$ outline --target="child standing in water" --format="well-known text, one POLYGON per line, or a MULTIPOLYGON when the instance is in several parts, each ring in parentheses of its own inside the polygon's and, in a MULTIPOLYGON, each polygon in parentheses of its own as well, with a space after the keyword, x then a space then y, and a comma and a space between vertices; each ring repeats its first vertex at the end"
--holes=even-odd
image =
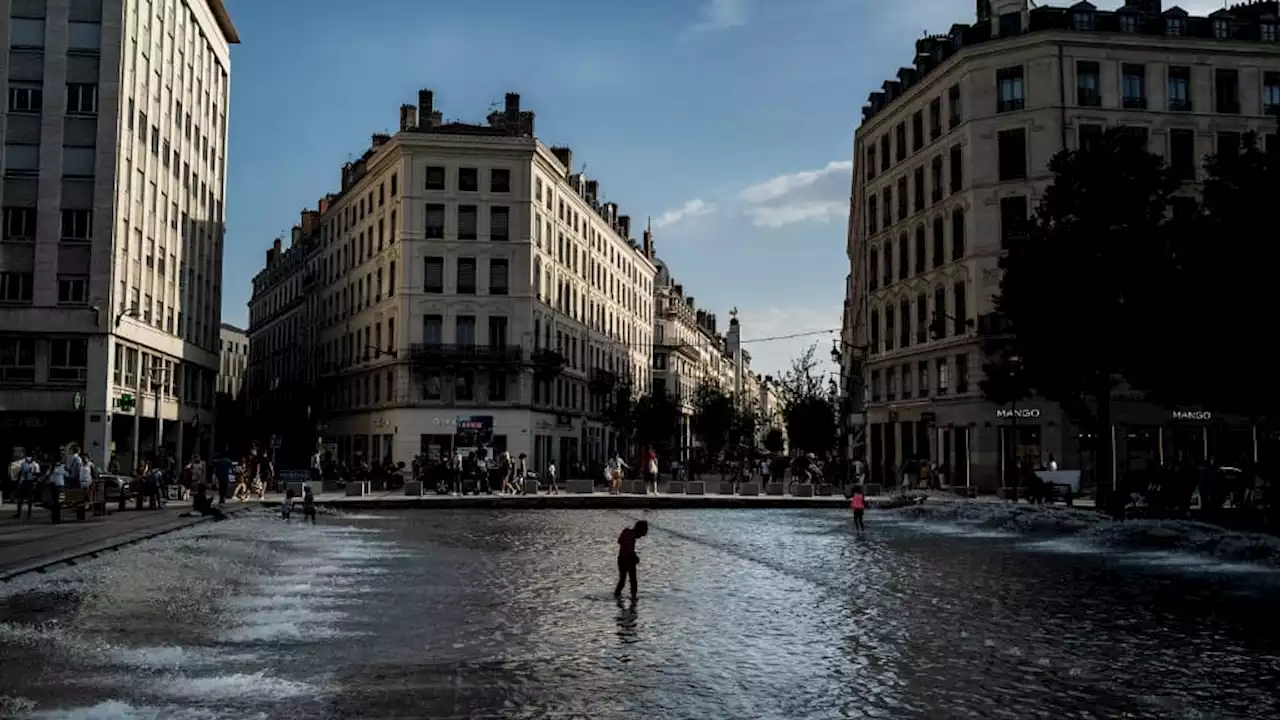
POLYGON ((853 513, 855 526, 856 530, 860 532, 865 530, 863 517, 866 506, 866 502, 862 487, 857 485, 854 489, 854 491, 850 506, 853 513))
POLYGON ((309 520, 314 524, 316 523, 317 513, 317 509, 315 503, 315 498, 309 485, 303 487, 303 506, 304 520, 309 520))
POLYGON ((637 522, 632 528, 627 528, 622 531, 618 539, 619 547, 618 562, 619 580, 614 593, 615 597, 621 597, 623 590, 629 578, 631 588, 631 599, 636 600, 638 591, 637 580, 638 556, 635 549, 636 540, 646 535, 648 527, 647 521, 642 520, 637 522))

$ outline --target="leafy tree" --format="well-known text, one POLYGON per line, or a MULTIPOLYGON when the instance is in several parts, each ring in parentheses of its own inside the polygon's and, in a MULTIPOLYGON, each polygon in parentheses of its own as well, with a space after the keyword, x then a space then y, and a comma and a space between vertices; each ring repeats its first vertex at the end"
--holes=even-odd
POLYGON ((711 459, 719 458, 729 441, 737 420, 737 411, 731 397, 726 394, 715 384, 705 382, 698 387, 695 395, 690 428, 702 443, 711 459))
POLYGON ((666 392, 641 396, 636 402, 633 409, 635 434, 637 443, 652 448, 659 453, 670 448, 678 425, 680 410, 672 397, 666 392))
POLYGON ((781 410, 792 448, 824 456, 836 447, 838 430, 836 397, 818 367, 816 342, 793 360, 792 367, 778 378, 778 382, 781 410))
POLYGON ((750 448, 756 447, 756 441, 757 431, 760 424, 760 416, 747 402, 739 402, 735 408, 734 421, 730 434, 730 444, 750 448))
MULTIPOLYGON (((1140 364, 1156 337, 1150 317, 1168 309, 1160 307, 1173 274, 1172 255, 1164 225, 1169 198, 1179 186, 1158 157, 1146 151, 1145 146, 1122 127, 1106 133, 1087 149, 1059 152, 1049 163, 1053 178, 1025 235, 1011 239, 1000 265, 1004 273, 995 306, 1009 333, 989 357, 983 389, 994 402, 1005 402, 1034 391, 1066 408, 1077 422, 1092 428, 1111 427, 1111 391, 1140 364)), ((1096 451, 1099 471, 1112 466, 1110 442, 1099 442, 1096 451)))
POLYGON ((1182 200, 1173 240, 1180 278, 1171 283, 1167 309, 1158 317, 1162 333, 1180 340, 1178 349, 1153 359, 1145 366, 1146 379, 1161 398, 1175 404, 1200 405, 1212 410, 1259 418, 1280 407, 1280 386, 1260 379, 1270 376, 1271 348, 1266 311, 1272 304, 1273 269, 1280 260, 1280 247, 1275 243, 1271 205, 1280 195, 1280 151, 1258 148, 1256 135, 1246 134, 1237 153, 1227 153, 1208 159, 1201 206, 1182 200))
POLYGON ((785 449, 785 439, 782 429, 775 427, 771 427, 768 431, 765 436, 763 444, 765 449, 773 453, 782 453, 785 449))

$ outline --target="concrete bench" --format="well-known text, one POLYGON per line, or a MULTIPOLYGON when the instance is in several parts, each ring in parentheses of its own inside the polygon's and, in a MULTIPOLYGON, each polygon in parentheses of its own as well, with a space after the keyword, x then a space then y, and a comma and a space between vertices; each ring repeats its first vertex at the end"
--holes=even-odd
POLYGON ((685 493, 688 495, 704 495, 706 491, 706 483, 703 481, 691 481, 686 484, 685 493))
POLYGON ((404 486, 404 496, 420 497, 425 494, 425 489, 424 484, 420 481, 407 481, 404 486))
POLYGON ((833 496, 833 485, 824 483, 816 486, 816 495, 822 497, 829 497, 833 496))
POLYGON ((647 481, 639 478, 634 480, 624 480, 622 487, 622 492, 631 494, 644 495, 648 494, 649 487, 647 481))
MULTIPOLYGON (((303 488, 308 483, 295 481, 286 483, 286 492, 292 490, 296 497, 301 497, 303 494, 303 488)), ((348 483, 348 487, 349 489, 352 483, 348 483)), ((367 486, 367 482, 363 483, 367 486)))
POLYGON ((667 490, 667 494, 685 494, 685 483, 681 481, 672 481, 668 483, 667 490))
POLYGON ((585 479, 566 480, 565 487, 565 491, 569 493, 580 494, 589 494, 594 492, 594 485, 593 481, 585 479))
POLYGON ((717 485, 719 494, 724 495, 733 495, 734 493, 733 481, 721 480, 717 485))
POLYGON ((765 494, 769 496, 782 496, 785 492, 785 486, 781 483, 774 483, 772 482, 765 486, 765 494))
POLYGON ((523 486, 523 493, 529 495, 537 495, 539 491, 539 484, 537 478, 525 478, 523 486))
MULTIPOLYGON (((364 497, 370 494, 370 483, 367 481, 351 481, 346 484, 345 493, 347 497, 364 497)), ((301 485, 301 483, 290 483, 291 490, 294 484, 301 485)))
POLYGON ((802 498, 806 498, 813 497, 814 491, 814 486, 811 484, 797 484, 793 492, 793 497, 802 498))
POLYGON ((739 496, 758 496, 760 493, 760 484, 756 482, 744 482, 739 487, 739 496))

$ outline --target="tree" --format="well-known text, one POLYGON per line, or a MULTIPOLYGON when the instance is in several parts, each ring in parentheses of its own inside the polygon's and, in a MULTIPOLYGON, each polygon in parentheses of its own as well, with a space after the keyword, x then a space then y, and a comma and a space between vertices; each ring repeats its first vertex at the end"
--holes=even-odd
POLYGON ((766 434, 763 443, 765 449, 770 452, 779 454, 785 451, 785 439, 782 429, 775 427, 771 427, 766 434))
POLYGON ((1159 397, 1172 404, 1193 405, 1257 419, 1274 412, 1280 403, 1280 387, 1261 379, 1269 376, 1271 355, 1268 308, 1273 305, 1272 286, 1275 263, 1280 260, 1280 249, 1275 242, 1271 206, 1280 195, 1280 151, 1259 149, 1255 134, 1245 134, 1238 152, 1227 152, 1208 159, 1201 206, 1189 200, 1178 202, 1173 240, 1180 278, 1172 284, 1168 308, 1160 317, 1165 334, 1184 339, 1177 351, 1152 360, 1145 368, 1145 378, 1159 397))
MULTIPOLYGON (((1110 398, 1113 388, 1133 371, 1158 338, 1150 317, 1168 309, 1160 307, 1169 283, 1175 279, 1168 233, 1164 229, 1168 201, 1179 184, 1164 167, 1161 157, 1146 152, 1145 142, 1121 127, 1105 134, 1086 149, 1060 152, 1049 163, 1053 178, 1025 235, 1010 238, 1000 266, 1004 273, 995 305, 1008 333, 989 358, 983 390, 997 403, 1034 391, 1062 405, 1078 423, 1097 429, 1111 428, 1110 398)), ((1111 443, 1101 441, 1096 449, 1099 470, 1111 467, 1111 443)))
POLYGON ((778 378, 781 411, 792 448, 809 452, 824 458, 837 444, 837 406, 829 386, 824 381, 823 374, 818 368, 816 342, 793 360, 792 367, 778 378))
POLYGON ((741 400, 735 406, 734 421, 730 433, 730 444, 738 447, 755 448, 757 431, 760 423, 760 418, 757 412, 747 403, 741 400))
POLYGON ((700 441, 711 459, 718 459, 728 443, 736 422, 737 412, 732 399, 714 384, 705 382, 698 387, 695 396, 690 428, 700 441))
POLYGON ((666 392, 655 394, 651 393, 640 397, 635 403, 633 412, 634 416, 633 426, 638 444, 654 449, 656 454, 669 449, 678 426, 680 411, 673 398, 666 392))

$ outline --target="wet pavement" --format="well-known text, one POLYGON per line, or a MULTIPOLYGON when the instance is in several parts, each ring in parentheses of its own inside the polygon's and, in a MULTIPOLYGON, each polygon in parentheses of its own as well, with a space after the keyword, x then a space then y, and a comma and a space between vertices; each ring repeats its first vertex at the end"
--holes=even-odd
POLYGON ((852 534, 847 513, 826 510, 442 511, 325 515, 317 526, 283 523, 265 512, 182 531, 84 565, 0 587, 0 717, 203 718, 885 718, 1272 718, 1280 716, 1280 633, 1274 618, 1280 594, 1280 571, 1270 566, 1088 544, 1088 537, 1053 539, 955 523, 928 523, 911 514, 872 511, 865 536, 852 534), (639 542, 641 599, 618 603, 611 595, 618 530, 643 516, 652 532, 639 542))

